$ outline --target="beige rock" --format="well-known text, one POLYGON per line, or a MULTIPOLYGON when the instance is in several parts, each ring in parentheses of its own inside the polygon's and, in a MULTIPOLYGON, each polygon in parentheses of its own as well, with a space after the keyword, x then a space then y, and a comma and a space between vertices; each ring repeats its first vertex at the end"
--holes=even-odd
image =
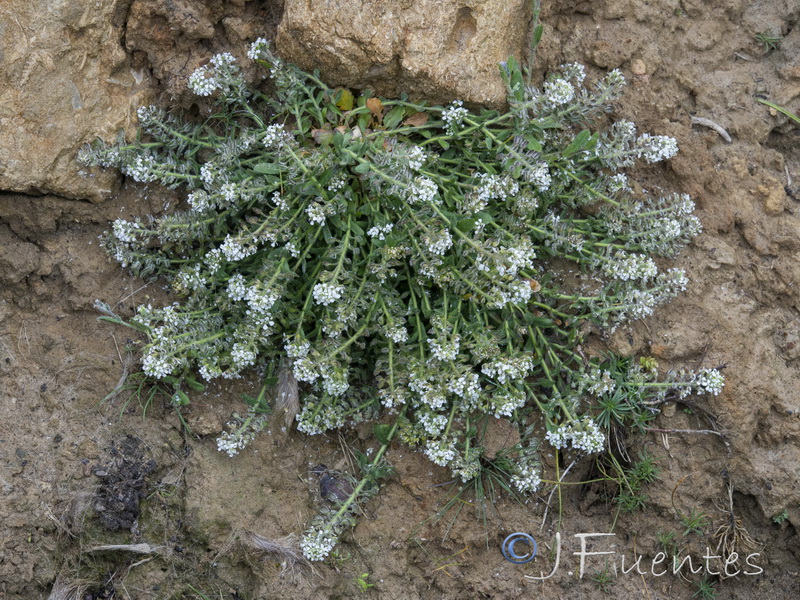
POLYGON ((456 98, 473 103, 500 105, 505 101, 505 88, 496 65, 512 55, 520 58, 530 17, 529 0, 368 0, 363 2, 286 0, 276 42, 281 56, 305 69, 319 69, 327 83, 360 89, 370 87, 380 95, 394 97, 406 91, 411 97, 442 103, 456 98))
POLYGON ((121 44, 123 18, 128 3, 124 0, 100 0, 90 3, 71 2, 67 0, 8 0, 0 5, 0 58, 3 68, 0 72, 0 189, 32 193, 48 192, 72 198, 100 201, 110 193, 117 175, 110 173, 97 174, 89 178, 81 177, 76 155, 79 148, 97 137, 113 138, 120 129, 131 131, 136 108, 147 101, 150 95, 150 83, 145 73, 132 70, 121 44))
POLYGON ((647 69, 645 63, 640 59, 635 59, 631 65, 631 71, 634 75, 638 76, 642 76, 647 73, 647 69))
POLYGON ((785 210, 786 196, 784 188, 781 182, 770 176, 766 176, 762 184, 758 186, 757 193, 762 199, 765 212, 769 215, 773 216, 780 215, 785 210))

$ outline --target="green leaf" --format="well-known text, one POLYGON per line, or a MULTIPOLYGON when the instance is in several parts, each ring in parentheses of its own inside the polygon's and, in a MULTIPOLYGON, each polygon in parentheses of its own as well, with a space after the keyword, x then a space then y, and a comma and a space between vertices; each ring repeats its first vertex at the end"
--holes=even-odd
POLYGON ((450 144, 445 140, 443 139, 439 139, 441 140, 438 140, 439 145, 446 151, 447 150, 450 148, 450 144))
POLYGON ((485 225, 495 222, 491 214, 486 212, 481 212, 475 215, 476 219, 480 219, 485 225))
POLYGON ((470 231, 474 228, 475 224, 475 220, 471 219, 463 219, 458 221, 456 226, 458 230, 466 233, 470 231))
POLYGON ((540 152, 542 151, 542 146, 540 141, 531 134, 526 134, 524 137, 528 143, 527 145, 528 149, 533 151, 540 152))
POLYGON ((370 163, 366 162, 361 162, 353 168, 353 171, 357 173, 364 174, 369 172, 370 170, 370 163))
POLYGON ((263 174, 280 174, 280 169, 278 165, 267 163, 258 163, 252 168, 256 173, 263 174))
POLYGON ((384 126, 388 129, 392 129, 396 128, 403 118, 405 114, 405 107, 401 106, 396 106, 390 110, 383 119, 384 126))
POLYGON ((537 47, 541 40, 543 35, 543 25, 539 24, 533 29, 532 43, 532 47, 535 48, 537 47))
POLYGON ((576 154, 584 149, 592 136, 591 132, 588 130, 582 130, 567 147, 562 153, 566 157, 576 154))
POLYGON ((388 424, 376 424, 373 429, 374 435, 381 445, 389 445, 391 441, 391 431, 394 425, 388 424))

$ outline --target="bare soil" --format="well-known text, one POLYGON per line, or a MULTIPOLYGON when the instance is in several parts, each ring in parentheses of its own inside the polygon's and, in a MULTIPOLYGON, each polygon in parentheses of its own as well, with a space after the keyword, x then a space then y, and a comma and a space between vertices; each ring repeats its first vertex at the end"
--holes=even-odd
MULTIPOLYGON (((273 540, 300 534, 323 502, 313 465, 353 472, 346 449, 374 447, 369 428, 313 439, 276 428, 261 435, 248 450, 232 460, 216 450, 215 438, 233 411, 244 409, 239 395, 258 386, 255 380, 222 385, 197 396, 181 417, 162 399, 121 393, 106 402, 101 400, 138 366, 129 353, 132 331, 98 322, 93 300, 101 298, 127 317, 139 303, 165 301, 158 283, 134 280, 104 256, 96 238, 114 218, 161 213, 178 200, 164 191, 123 185, 116 199, 97 205, 53 197, 0 193, 0 594, 4 598, 348 598, 362 595, 354 579, 369 572, 367 596, 383 598, 662 598, 693 598, 703 574, 654 576, 650 565, 662 548, 657 538, 673 532, 676 544, 700 565, 725 533, 742 556, 754 553, 763 574, 726 577, 706 573, 719 598, 800 598, 800 362, 800 128, 755 100, 762 97, 800 113, 800 8, 794 0, 671 0, 545 1, 545 37, 536 61, 542 71, 573 59, 587 64, 595 76, 618 66, 632 82, 617 114, 636 121, 641 130, 676 136, 682 152, 668 164, 635 172, 639 185, 691 193, 706 231, 676 261, 692 277, 689 291, 651 318, 607 337, 595 336, 590 345, 657 357, 661 369, 725 366, 725 393, 662 413, 651 432, 624 440, 631 457, 645 449, 659 460, 660 480, 647 487, 646 509, 619 517, 603 485, 568 485, 521 505, 502 498, 482 514, 475 502, 462 502, 440 519, 432 518, 452 496, 448 473, 406 447, 393 447, 387 456, 397 471, 329 561, 307 568, 287 555, 254 550, 251 533, 273 540), (578 533, 614 531, 616 538, 592 538, 588 551, 614 550, 631 560, 638 554, 644 575, 611 572, 620 555, 588 557, 585 578, 579 579, 578 533), (535 562, 516 566, 500 556, 501 540, 516 531, 530 532, 540 544, 535 562), (553 577, 540 583, 526 578, 552 570, 558 529, 563 537, 560 567, 553 577), (762 30, 783 35, 777 49, 768 50, 753 39, 762 30), (698 533, 686 533, 685 518, 693 513, 707 516, 698 533), (692 123, 692 116, 713 120, 732 137, 729 144, 715 129, 692 123), (613 576, 603 583, 604 564, 613 576)), ((563 481, 574 483, 595 478, 597 470, 589 460, 573 467, 563 481)), ((552 475, 554 458, 542 456, 552 475)))

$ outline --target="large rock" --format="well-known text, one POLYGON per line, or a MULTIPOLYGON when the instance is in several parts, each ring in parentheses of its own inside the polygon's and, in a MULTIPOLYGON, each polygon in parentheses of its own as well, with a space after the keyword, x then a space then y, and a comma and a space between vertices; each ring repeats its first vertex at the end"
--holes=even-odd
POLYGON ((530 16, 530 0, 365 0, 357 2, 338 0, 311 2, 304 0, 286 0, 276 42, 281 56, 307 70, 318 69, 329 84, 358 88, 372 87, 380 95, 392 97, 407 91, 412 97, 442 103, 454 99, 475 103, 498 105, 505 101, 505 87, 499 76, 497 64, 512 55, 519 57, 523 49, 530 16))
POLYGON ((64 0, 7 0, 0 5, 0 189, 31 193, 53 193, 72 198, 99 201, 110 194, 117 174, 105 173, 83 178, 75 156, 80 147, 98 137, 112 139, 120 129, 130 132, 135 121, 135 109, 148 101, 151 95, 150 81, 145 71, 133 70, 121 43, 129 0, 97 0, 87 3, 64 0))
POLYGON ((250 43, 261 35, 273 40, 281 9, 281 0, 262 0, 258 3, 237 0, 132 0, 126 23, 125 48, 131 53, 133 60, 147 65, 159 83, 159 104, 188 108, 198 100, 188 89, 188 77, 202 64, 206 64, 214 53, 229 52, 240 59, 240 66, 245 67, 245 76, 255 78, 254 69, 248 72, 247 67, 251 61, 243 60, 250 43))

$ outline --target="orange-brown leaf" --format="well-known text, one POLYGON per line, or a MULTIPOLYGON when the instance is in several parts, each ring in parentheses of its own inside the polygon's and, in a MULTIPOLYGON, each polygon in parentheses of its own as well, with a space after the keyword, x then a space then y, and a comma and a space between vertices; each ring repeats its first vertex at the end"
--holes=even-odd
POLYGON ((403 123, 405 126, 416 127, 420 127, 426 124, 429 119, 428 113, 418 112, 411 115, 404 120, 403 123))

